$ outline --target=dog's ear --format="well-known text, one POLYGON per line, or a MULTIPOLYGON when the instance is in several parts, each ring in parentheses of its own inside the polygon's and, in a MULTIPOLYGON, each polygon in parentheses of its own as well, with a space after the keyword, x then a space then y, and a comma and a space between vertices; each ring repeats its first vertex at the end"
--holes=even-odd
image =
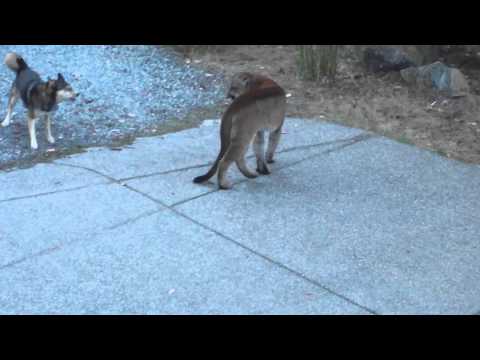
POLYGON ((47 84, 47 88, 51 90, 54 90, 54 92, 57 88, 57 83, 56 81, 49 78, 48 79, 47 84))
POLYGON ((59 81, 65 81, 65 80, 62 74, 60 73, 58 73, 57 77, 59 81))

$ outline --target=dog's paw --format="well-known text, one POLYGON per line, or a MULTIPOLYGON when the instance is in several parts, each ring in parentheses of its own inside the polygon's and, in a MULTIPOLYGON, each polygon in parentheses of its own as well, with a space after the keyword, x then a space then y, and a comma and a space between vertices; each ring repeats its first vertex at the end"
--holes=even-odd
POLYGON ((33 150, 37 150, 38 148, 38 144, 34 143, 33 143, 30 145, 32 151, 33 150))
POLYGON ((55 143, 55 139, 52 137, 48 137, 47 140, 50 144, 54 144, 55 143))
POLYGON ((10 122, 11 121, 5 121, 7 120, 3 121, 0 125, 2 126, 0 127, 5 127, 9 126, 10 122))

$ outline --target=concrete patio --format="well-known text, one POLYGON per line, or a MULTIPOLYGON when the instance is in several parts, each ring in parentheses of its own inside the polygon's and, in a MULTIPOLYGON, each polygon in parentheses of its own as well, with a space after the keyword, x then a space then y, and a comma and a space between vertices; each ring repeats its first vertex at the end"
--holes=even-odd
POLYGON ((474 314, 480 312, 480 167, 450 160, 433 153, 358 130, 313 120, 287 119, 284 135, 271 176, 247 180, 233 166, 229 177, 237 183, 231 191, 217 191, 216 180, 204 185, 193 184, 192 179, 206 170, 218 151, 218 121, 206 120, 201 127, 159 137, 143 138, 120 151, 100 148, 28 169, 0 173, 0 314, 474 314))

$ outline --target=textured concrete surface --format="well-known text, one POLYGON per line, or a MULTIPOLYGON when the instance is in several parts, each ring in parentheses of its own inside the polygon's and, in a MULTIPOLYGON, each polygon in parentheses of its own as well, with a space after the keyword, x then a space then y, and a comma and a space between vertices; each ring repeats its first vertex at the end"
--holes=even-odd
POLYGON ((107 231, 95 237, 58 250, 50 254, 0 272, 0 288, 9 290, 0 292, 0 307, 4 313, 36 313, 113 314, 117 313, 134 314, 247 314, 344 313, 365 314, 366 312, 343 300, 251 254, 247 251, 173 213, 165 211, 142 219, 132 224, 107 231), (22 304, 17 303, 19 298, 23 299, 22 304))
MULTIPOLYGON (((170 134, 164 136, 138 139, 135 143, 128 147, 128 155, 124 155, 126 151, 107 151, 102 148, 94 148, 86 154, 78 154, 62 161, 62 163, 91 168, 118 179, 123 179, 148 174, 160 173, 190 167, 194 167, 214 161, 219 150, 219 138, 218 121, 208 120, 201 127, 187 131, 170 134)), ((332 125, 309 121, 302 121, 298 119, 293 119, 285 125, 284 135, 279 150, 299 146, 305 146, 329 142, 352 137, 361 133, 359 130, 339 127, 332 125)))
POLYGON ((271 176, 247 180, 233 167, 229 175, 236 184, 232 191, 218 192, 215 180, 203 185, 193 185, 192 179, 206 170, 218 151, 218 121, 206 121, 202 127, 160 137, 142 139, 119 152, 106 149, 97 149, 30 169, 0 174, 0 313, 142 314, 472 314, 480 311, 480 236, 480 167, 449 160, 438 155, 356 130, 316 121, 289 119, 271 176))
MULTIPOLYGON (((1 242, 9 243, 21 250, 23 255, 18 260, 78 241, 89 238, 95 234, 123 224, 145 214, 160 210, 161 206, 150 201, 139 194, 129 191, 117 184, 93 186, 74 191, 64 192, 59 192, 46 196, 22 199, 0 203, 0 228, 2 232, 1 242)), ((1 256, 0 265, 8 265, 1 256)))
POLYGON ((96 184, 105 183, 109 181, 102 176, 86 170, 77 168, 56 166, 51 164, 39 164, 34 167, 20 171, 14 171, 6 173, 1 173, 1 178, 0 203, 8 200, 53 193, 61 191, 66 191, 96 184))
POLYGON ((419 151, 411 147, 384 140, 372 139, 312 162, 281 170, 273 182, 266 178, 253 182, 243 182, 231 193, 218 192, 209 197, 208 201, 202 198, 181 205, 178 210, 210 228, 221 229, 223 234, 298 271, 361 304, 379 313, 470 313, 477 309, 480 296, 480 267, 477 260, 480 255, 479 240, 479 224, 480 184, 473 181, 480 176, 479 170, 439 158, 433 154, 419 151), (240 221, 235 220, 239 215, 239 209, 250 209, 250 216, 240 216, 240 221))

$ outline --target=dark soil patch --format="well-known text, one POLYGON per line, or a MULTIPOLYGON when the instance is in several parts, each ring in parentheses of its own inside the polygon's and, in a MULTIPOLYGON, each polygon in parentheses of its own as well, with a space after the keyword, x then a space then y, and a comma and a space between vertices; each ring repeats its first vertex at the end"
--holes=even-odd
POLYGON ((480 123, 479 114, 480 70, 473 68, 461 68, 470 82, 472 93, 468 98, 448 99, 437 93, 409 88, 396 72, 382 76, 366 74, 356 57, 357 49, 347 46, 340 56, 337 80, 334 85, 302 81, 297 78, 295 50, 294 46, 280 45, 229 45, 221 51, 207 51, 197 52, 190 50, 187 55, 208 71, 221 73, 227 78, 238 71, 254 71, 269 75, 280 83, 292 95, 289 99, 288 116, 334 120, 341 124, 364 129, 378 133, 397 140, 435 151, 445 156, 471 163, 480 164, 480 123))

